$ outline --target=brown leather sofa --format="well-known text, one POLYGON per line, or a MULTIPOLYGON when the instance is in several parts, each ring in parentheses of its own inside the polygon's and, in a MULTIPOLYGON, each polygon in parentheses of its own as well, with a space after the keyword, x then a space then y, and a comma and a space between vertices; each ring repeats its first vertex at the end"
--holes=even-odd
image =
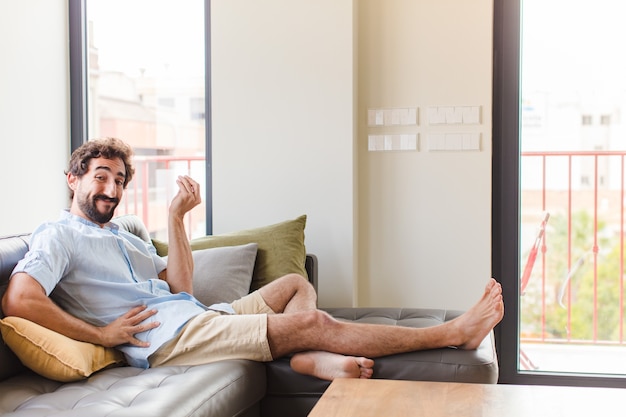
MULTIPOLYGON (((329 382, 297 374, 290 369, 288 357, 266 364, 242 360, 233 360, 192 367, 177 366, 142 369, 125 366, 102 370, 83 380, 72 382, 57 382, 36 374, 25 367, 2 340, 0 344, 0 416, 70 416, 149 417, 204 416, 218 417, 243 416, 262 416, 275 417, 306 416, 328 386, 329 382)), ((490 334, 476 351, 467 351, 450 348, 395 355, 376 359, 374 378, 488 383, 497 383, 498 367, 493 338, 490 334)), ((455 318, 461 312, 440 309, 364 308, 335 308, 326 310, 333 316, 342 320, 416 327, 432 326, 455 318)), ((0 296, 5 292, 11 270, 27 251, 29 234, 0 237, 0 296)), ((306 269, 312 284, 317 285, 317 258, 307 254, 306 269)))

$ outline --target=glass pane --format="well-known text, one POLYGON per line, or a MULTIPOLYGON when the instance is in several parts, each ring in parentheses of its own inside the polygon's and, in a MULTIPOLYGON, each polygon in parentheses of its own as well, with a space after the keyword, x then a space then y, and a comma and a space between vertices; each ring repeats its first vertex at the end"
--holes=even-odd
POLYGON ((624 305, 624 235, 626 131, 622 115, 626 115, 626 59, 620 51, 626 35, 626 3, 609 0, 523 0, 522 27, 521 194, 521 219, 520 242, 521 252, 520 371, 602 374, 626 374, 626 359, 624 305))
MULTIPOLYGON (((189 174, 202 185, 203 201, 205 196, 205 89, 204 0, 87 0, 86 7, 88 26, 88 129, 90 138, 112 136, 125 140, 134 147, 136 173, 116 214, 134 213, 141 217, 154 238, 166 239, 168 205, 177 189, 175 182, 178 175, 189 174)), ((203 205, 187 215, 187 227, 191 237, 206 235, 205 210, 203 205)))

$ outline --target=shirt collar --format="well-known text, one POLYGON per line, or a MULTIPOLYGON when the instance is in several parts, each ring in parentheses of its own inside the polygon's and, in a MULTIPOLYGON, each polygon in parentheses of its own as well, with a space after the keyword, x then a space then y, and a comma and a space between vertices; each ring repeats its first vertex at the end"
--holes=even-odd
MULTIPOLYGON (((90 227, 94 227, 100 229, 100 225, 95 223, 80 216, 74 214, 69 211, 69 208, 61 211, 61 218, 68 221, 72 221, 77 222, 90 227)), ((103 229, 111 230, 110 231, 115 234, 118 234, 119 230, 119 226, 113 222, 109 222, 104 225, 103 229)))

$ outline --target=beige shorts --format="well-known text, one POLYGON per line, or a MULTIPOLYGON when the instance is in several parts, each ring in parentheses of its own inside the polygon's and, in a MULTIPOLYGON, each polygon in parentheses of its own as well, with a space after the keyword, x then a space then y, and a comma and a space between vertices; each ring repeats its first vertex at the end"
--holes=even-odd
POLYGON ((263 362, 272 361, 272 357, 267 338, 267 314, 274 314, 257 291, 231 303, 237 314, 233 315, 212 311, 207 311, 190 320, 183 328, 178 336, 165 344, 149 357, 150 367, 166 365, 199 365, 227 359, 246 359, 263 362))

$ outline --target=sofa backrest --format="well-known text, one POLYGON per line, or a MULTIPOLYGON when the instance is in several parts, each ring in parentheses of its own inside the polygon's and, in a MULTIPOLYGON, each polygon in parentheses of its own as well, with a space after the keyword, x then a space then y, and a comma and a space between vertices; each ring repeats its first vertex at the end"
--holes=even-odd
MULTIPOLYGON (((24 256, 28 250, 28 243, 30 234, 23 234, 14 236, 0 237, 0 300, 6 290, 11 273, 16 265, 24 256)), ((20 361, 0 338, 0 380, 3 380, 18 373, 24 369, 20 361)), ((5 317, 0 307, 0 318, 5 317)))
POLYGON ((28 245, 30 234, 23 234, 11 236, 0 237, 0 297, 4 292, 8 283, 9 277, 15 266, 24 256, 28 250, 28 245))
POLYGON ((145 225, 137 215, 131 214, 115 217, 112 221, 118 225, 122 229, 134 234, 142 239, 148 243, 151 239, 149 233, 145 225))

